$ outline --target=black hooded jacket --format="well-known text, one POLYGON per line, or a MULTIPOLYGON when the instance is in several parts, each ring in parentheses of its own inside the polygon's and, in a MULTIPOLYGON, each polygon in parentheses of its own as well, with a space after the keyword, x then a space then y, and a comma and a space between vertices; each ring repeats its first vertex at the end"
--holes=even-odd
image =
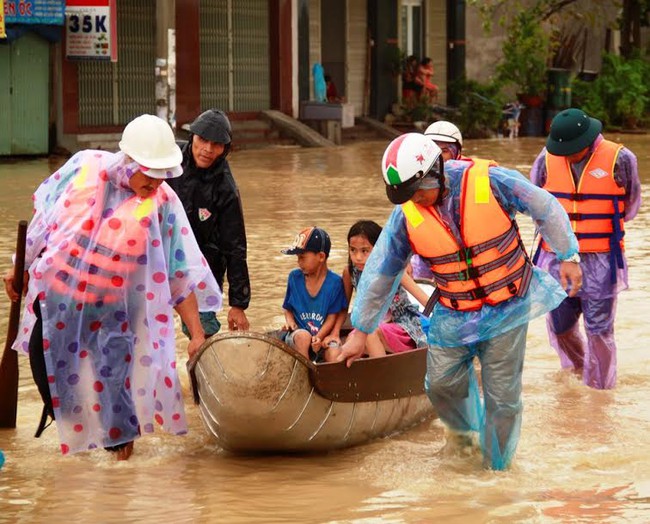
POLYGON ((219 285, 223 289, 224 274, 227 274, 229 291, 229 305, 244 309, 248 307, 250 299, 250 283, 247 262, 247 243, 241 199, 225 155, 216 160, 212 166, 206 169, 197 167, 192 156, 191 140, 182 147, 183 157, 183 173, 180 177, 167 180, 182 202, 198 244, 207 261, 219 285))

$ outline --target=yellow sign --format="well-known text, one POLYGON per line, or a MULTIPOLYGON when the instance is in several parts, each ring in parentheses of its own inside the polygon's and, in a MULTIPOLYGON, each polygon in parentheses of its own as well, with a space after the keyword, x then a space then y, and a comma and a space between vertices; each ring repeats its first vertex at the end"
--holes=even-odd
POLYGON ((0 38, 6 38, 5 24, 4 11, 4 0, 0 0, 0 38))

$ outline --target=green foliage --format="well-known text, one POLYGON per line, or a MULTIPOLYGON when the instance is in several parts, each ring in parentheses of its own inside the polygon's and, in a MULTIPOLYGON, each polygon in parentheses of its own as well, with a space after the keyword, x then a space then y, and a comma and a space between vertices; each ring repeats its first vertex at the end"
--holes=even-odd
POLYGON ((590 115, 601 120, 604 125, 622 125, 628 127, 632 127, 647 114, 650 109, 650 62, 641 58, 626 59, 620 56, 612 54, 604 54, 601 73, 594 82, 586 82, 575 78, 572 84, 572 93, 573 105, 580 107, 590 115))
POLYGON ((546 88, 546 75, 550 44, 550 38, 544 31, 537 20, 533 11, 523 11, 518 13, 508 28, 506 38, 502 48, 503 58, 496 68, 498 81, 505 85, 514 85, 519 93, 530 95, 543 95, 546 88))
POLYGON ((450 86, 458 95, 460 101, 458 117, 454 121, 459 127, 464 137, 471 138, 479 138, 491 136, 498 129, 500 120, 502 116, 502 109, 505 100, 500 93, 500 85, 496 82, 485 84, 472 80, 462 79, 455 82, 450 86))

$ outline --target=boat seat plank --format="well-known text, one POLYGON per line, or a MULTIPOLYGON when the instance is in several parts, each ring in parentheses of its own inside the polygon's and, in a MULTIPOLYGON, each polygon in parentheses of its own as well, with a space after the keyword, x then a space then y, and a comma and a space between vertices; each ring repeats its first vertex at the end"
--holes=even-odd
POLYGON ((311 383, 320 395, 332 401, 345 402, 358 402, 388 400, 416 395, 424 393, 424 381, 426 370, 426 360, 427 352, 426 347, 398 354, 391 354, 377 358, 365 358, 355 361, 349 369, 344 362, 336 363, 323 363, 309 368, 309 372, 311 383))

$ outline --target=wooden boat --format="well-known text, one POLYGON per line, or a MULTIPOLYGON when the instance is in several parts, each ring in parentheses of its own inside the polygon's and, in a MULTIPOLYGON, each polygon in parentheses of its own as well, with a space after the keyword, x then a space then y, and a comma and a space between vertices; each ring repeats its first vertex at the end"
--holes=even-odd
POLYGON ((299 452, 322 451, 351 446, 402 431, 434 416, 434 410, 424 390, 424 380, 426 369, 426 348, 372 359, 360 359, 349 368, 343 363, 314 364, 272 335, 249 332, 228 332, 211 337, 188 364, 195 399, 206 427, 223 449, 239 452, 299 452))

